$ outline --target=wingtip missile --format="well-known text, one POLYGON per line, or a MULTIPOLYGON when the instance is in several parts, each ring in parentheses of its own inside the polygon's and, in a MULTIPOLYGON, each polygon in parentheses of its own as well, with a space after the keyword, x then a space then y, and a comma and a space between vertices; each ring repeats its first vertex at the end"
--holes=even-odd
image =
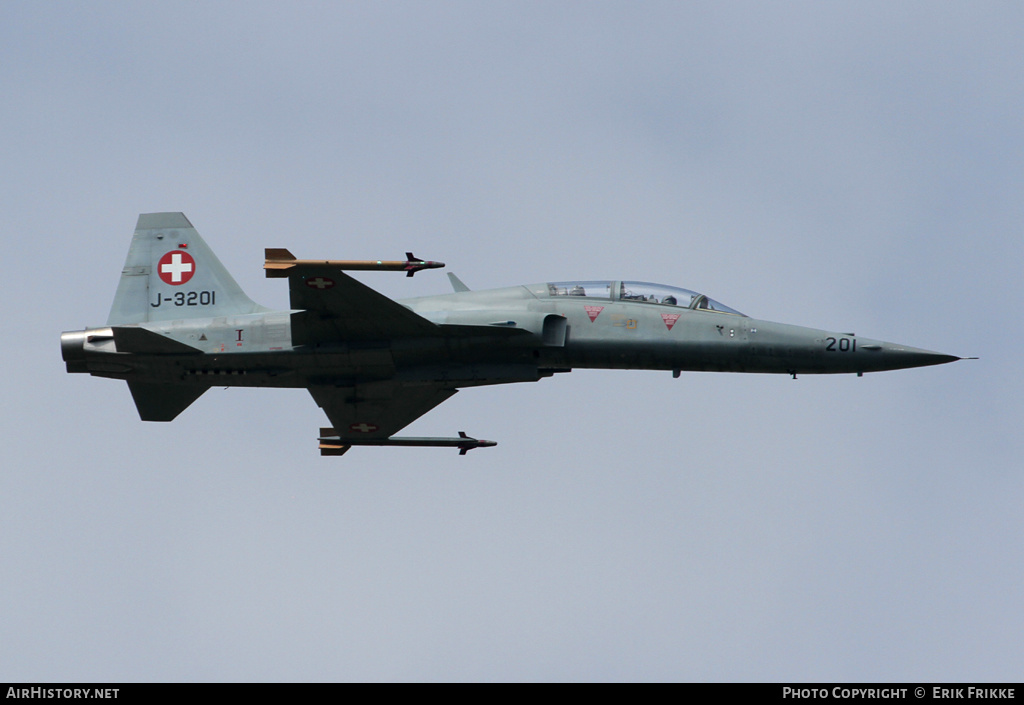
POLYGON ((459 455, 465 455, 469 450, 496 446, 498 442, 468 436, 464 431, 460 431, 458 437, 406 437, 394 436, 386 438, 357 439, 349 437, 342 438, 334 432, 333 428, 321 428, 321 434, 318 439, 321 456, 337 456, 342 455, 354 446, 361 446, 422 447, 453 447, 459 449, 459 455))
POLYGON ((498 444, 494 441, 471 438, 463 431, 459 431, 460 442, 458 445, 460 455, 465 455, 468 451, 476 448, 489 447, 493 447, 498 444))
POLYGON ((412 252, 407 252, 407 261, 404 268, 407 273, 407 277, 412 277, 415 273, 424 269, 444 268, 445 264, 444 262, 424 260, 415 257, 412 252))
POLYGON ((407 259, 403 261, 363 260, 303 260, 295 258, 289 250, 282 248, 265 248, 265 261, 264 268, 267 278, 285 278, 293 274, 299 274, 305 269, 326 267, 341 270, 380 271, 405 271, 409 278, 419 271, 445 267, 445 262, 423 260, 415 257, 412 252, 406 252, 407 259))

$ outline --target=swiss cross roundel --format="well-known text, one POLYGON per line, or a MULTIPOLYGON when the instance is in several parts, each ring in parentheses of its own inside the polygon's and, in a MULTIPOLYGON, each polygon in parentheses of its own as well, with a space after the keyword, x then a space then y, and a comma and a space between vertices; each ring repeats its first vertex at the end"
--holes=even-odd
POLYGON ((196 264, 194 259, 189 253, 182 250, 175 250, 165 254, 158 263, 158 275, 164 283, 175 286, 184 284, 190 280, 196 271, 196 264))

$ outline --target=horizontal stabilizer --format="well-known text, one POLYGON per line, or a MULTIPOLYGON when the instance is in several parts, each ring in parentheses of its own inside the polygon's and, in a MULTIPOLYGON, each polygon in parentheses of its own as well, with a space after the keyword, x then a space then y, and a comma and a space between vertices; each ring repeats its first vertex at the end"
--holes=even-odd
POLYGON ((321 456, 335 456, 344 454, 353 446, 432 447, 454 447, 459 449, 461 455, 465 455, 468 451, 476 448, 497 446, 497 442, 469 437, 465 432, 460 431, 458 437, 395 437, 368 439, 354 439, 349 436, 343 439, 337 434, 333 428, 320 428, 321 435, 319 439, 321 456))
POLYGON ((145 421, 171 421, 189 406, 207 390, 207 386, 139 382, 129 381, 128 385, 131 392, 141 419, 145 421))

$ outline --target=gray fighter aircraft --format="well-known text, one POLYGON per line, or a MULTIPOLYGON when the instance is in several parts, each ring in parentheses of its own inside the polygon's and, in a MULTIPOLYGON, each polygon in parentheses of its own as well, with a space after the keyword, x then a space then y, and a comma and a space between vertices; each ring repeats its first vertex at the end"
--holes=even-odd
POLYGON ((266 250, 266 276, 288 278, 291 309, 275 311, 254 303, 242 290, 182 213, 140 214, 106 327, 62 333, 61 350, 68 372, 126 380, 142 420, 169 422, 212 386, 307 388, 333 425, 320 431, 319 444, 322 455, 341 455, 353 446, 447 446, 466 451, 496 444, 465 435, 447 438, 395 437, 395 433, 465 387, 534 381, 576 368, 665 370, 677 377, 684 371, 802 374, 862 373, 941 364, 962 358, 843 333, 756 320, 699 293, 682 288, 632 281, 567 281, 473 291, 449 273, 455 293, 393 301, 343 273, 345 269, 389 269, 409 273, 444 265, 407 256, 407 261, 365 262, 296 259, 285 249, 266 250))

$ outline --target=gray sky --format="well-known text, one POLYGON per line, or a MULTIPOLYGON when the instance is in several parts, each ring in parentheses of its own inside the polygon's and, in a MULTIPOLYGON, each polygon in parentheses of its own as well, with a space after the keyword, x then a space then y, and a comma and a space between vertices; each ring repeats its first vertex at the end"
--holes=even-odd
MULTIPOLYGON (((555 2, 479 3, 6 3, 0 6, 0 214, 8 271, 0 294, 8 314, 0 459, 0 680, 1018 680, 1024 658, 1021 319, 1024 203, 1024 9, 1020 3, 671 3, 555 2), (172 424, 141 423, 123 383, 63 373, 58 333, 104 323, 138 212, 184 211, 253 299, 284 308, 286 285, 261 275, 263 247, 287 247, 301 257, 399 258, 407 249, 444 262, 473 288, 575 278, 632 278, 694 288, 757 318, 838 329, 982 360, 857 378, 582 371, 534 384, 466 390, 408 428, 413 435, 472 434, 500 441, 494 450, 356 449, 341 459, 320 459, 314 438, 325 418, 303 390, 212 390, 172 424)), ((360 278, 393 298, 448 292, 444 274, 425 272, 411 280, 381 273, 360 278)))

